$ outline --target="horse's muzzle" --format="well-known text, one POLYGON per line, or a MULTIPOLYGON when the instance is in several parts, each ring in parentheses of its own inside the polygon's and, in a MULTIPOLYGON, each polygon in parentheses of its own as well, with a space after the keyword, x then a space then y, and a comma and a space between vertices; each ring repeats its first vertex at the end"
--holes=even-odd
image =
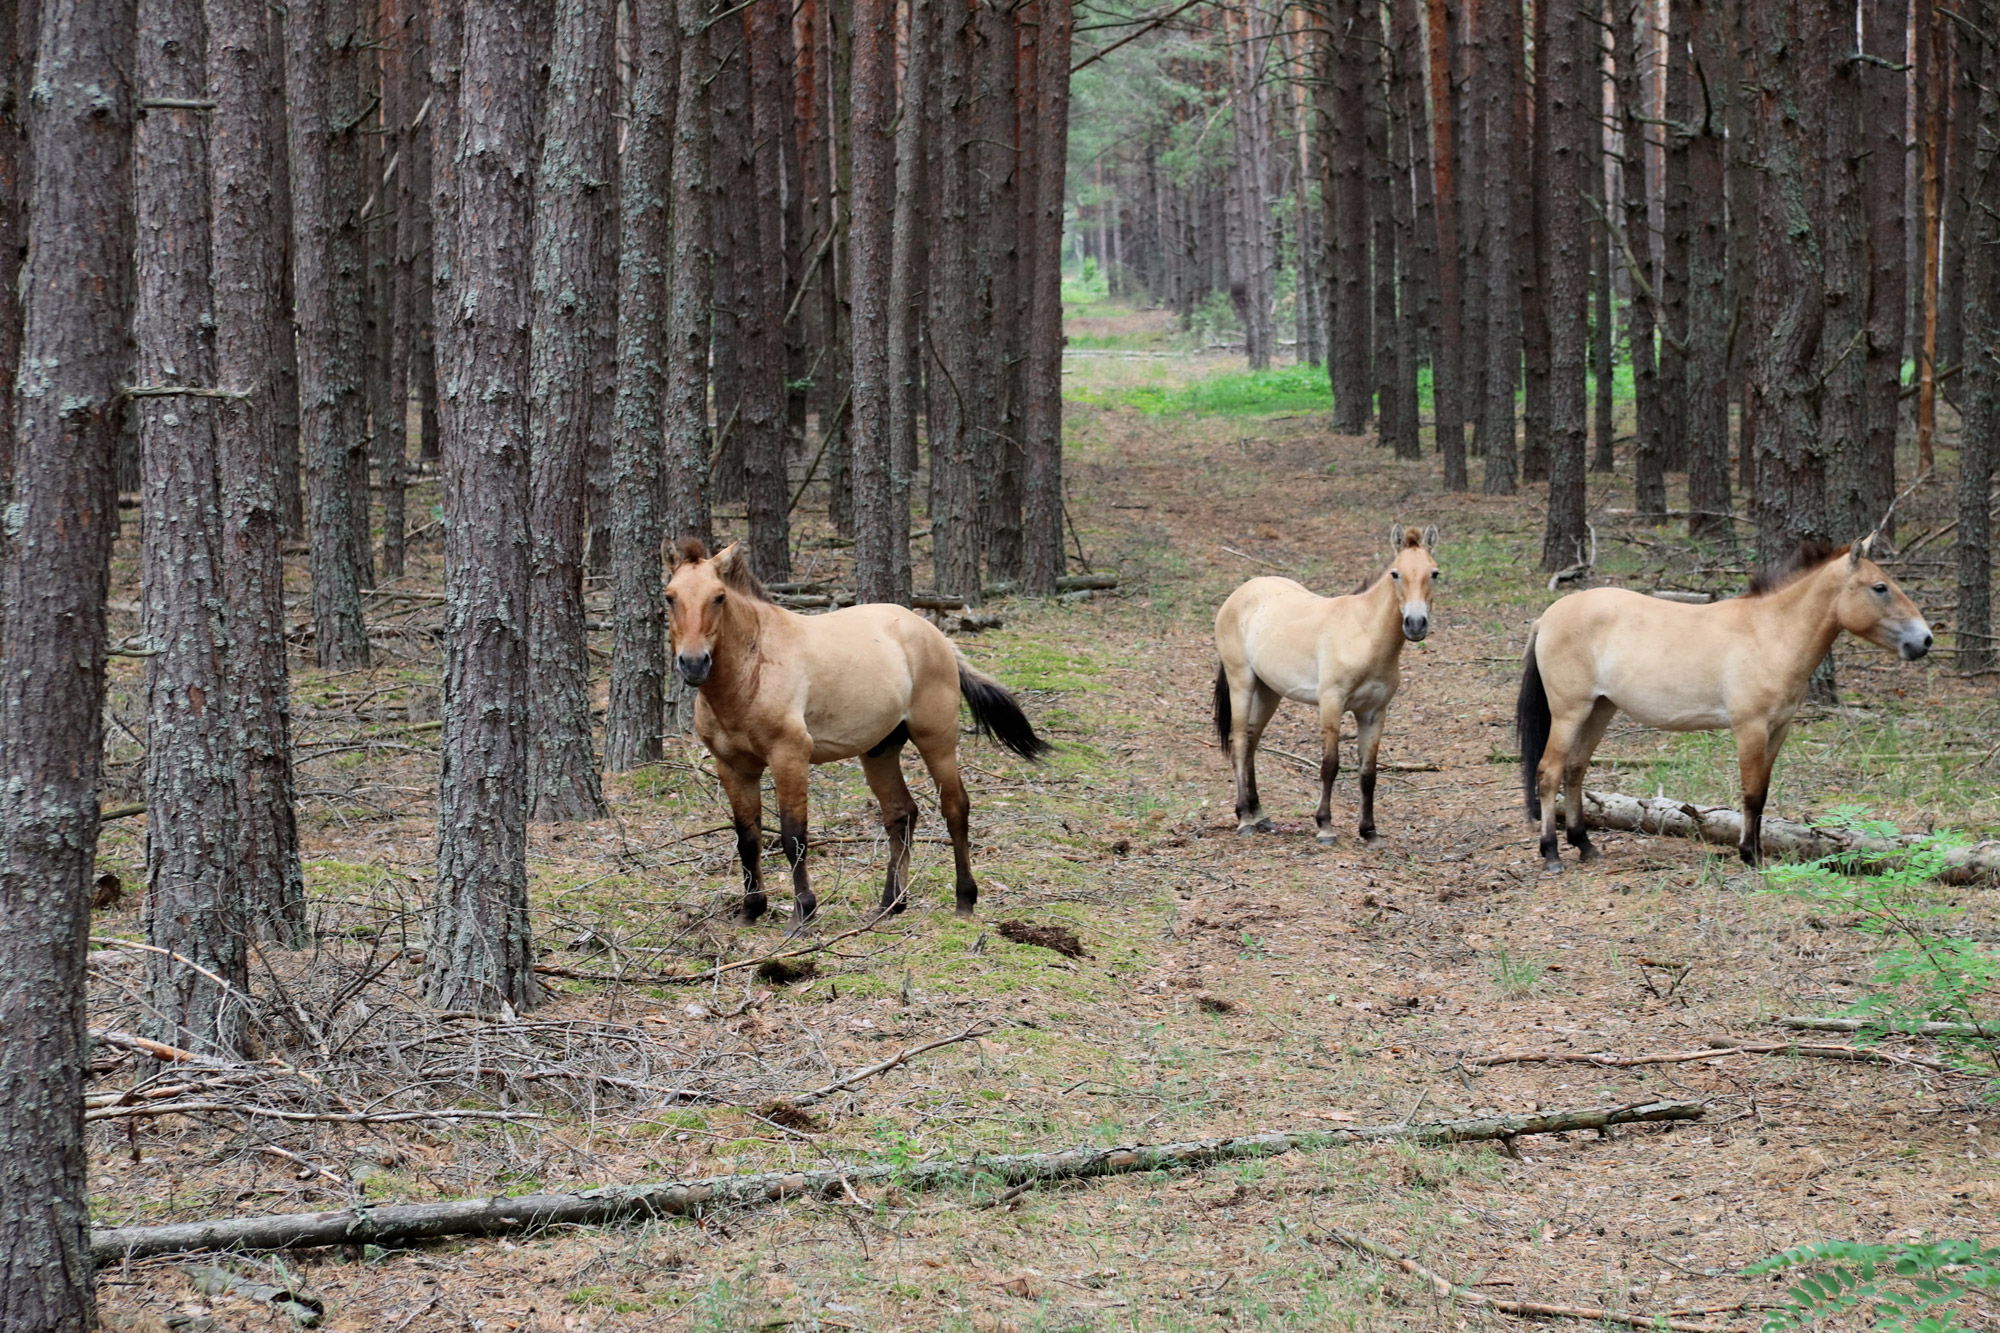
POLYGON ((696 654, 682 654, 677 656, 675 662, 676 668, 683 679, 689 686, 698 687, 704 683, 711 673, 713 662, 712 654, 707 652, 696 654))
POLYGON ((1933 636, 1926 626, 1912 631, 1906 631, 1899 639, 1898 647, 1901 660, 1912 661, 1926 657, 1934 642, 1933 636))
POLYGON ((1405 613, 1402 623, 1406 639, 1412 642, 1421 642, 1427 637, 1429 625, 1428 613, 1405 613))

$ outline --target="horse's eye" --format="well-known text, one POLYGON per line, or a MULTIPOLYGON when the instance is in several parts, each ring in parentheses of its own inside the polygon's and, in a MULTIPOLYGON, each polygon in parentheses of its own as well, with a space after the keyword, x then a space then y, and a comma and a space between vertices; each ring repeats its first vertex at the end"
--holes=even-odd
POLYGON ((1880 595, 1887 595, 1889 586, 1885 583, 1878 583, 1873 586, 1873 591, 1880 595))
POLYGON ((1389 572, 1391 579, 1395 581, 1400 581, 1400 575, 1399 571, 1393 570, 1389 572))
POLYGON ((1441 570, 1434 570, 1432 575, 1433 581, 1441 581, 1444 577, 1444 572, 1441 570))
POLYGON ((712 605, 719 606, 725 601, 725 594, 718 593, 712 600, 712 605))

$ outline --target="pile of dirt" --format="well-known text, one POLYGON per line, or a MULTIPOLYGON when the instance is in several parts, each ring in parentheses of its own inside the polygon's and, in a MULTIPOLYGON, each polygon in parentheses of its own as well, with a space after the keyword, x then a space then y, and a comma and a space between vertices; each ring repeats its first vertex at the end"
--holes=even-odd
POLYGON ((1037 925, 1018 920, 1010 920, 998 924, 996 929, 1002 937, 1012 942, 1049 949, 1071 958, 1086 958, 1088 955, 1080 939, 1072 930, 1061 926, 1037 925))

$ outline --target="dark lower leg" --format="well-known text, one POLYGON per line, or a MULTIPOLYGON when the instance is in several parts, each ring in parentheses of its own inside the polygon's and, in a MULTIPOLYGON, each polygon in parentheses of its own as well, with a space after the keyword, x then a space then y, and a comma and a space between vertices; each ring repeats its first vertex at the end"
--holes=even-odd
POLYGON ((889 844, 888 865, 881 904, 883 910, 891 914, 903 912, 907 904, 906 882, 911 840, 915 819, 915 809, 907 809, 891 814, 885 814, 884 825, 889 844))
POLYGON ((1591 842, 1583 816, 1582 797, 1583 772, 1580 768, 1566 775, 1564 817, 1567 841, 1579 850, 1580 860, 1591 863, 1601 855, 1591 842))
POLYGON ((1374 841, 1377 832, 1374 817, 1374 802, 1377 774, 1376 766, 1372 763, 1363 767, 1359 780, 1361 804, 1360 811, 1359 836, 1365 841, 1374 841))
POLYGON ((1320 767, 1321 799, 1315 815, 1319 842, 1332 843, 1337 839, 1332 826, 1331 799, 1339 768, 1338 748, 1329 748, 1323 755, 1320 767))
POLYGON ((1739 855, 1744 863, 1753 867, 1760 865, 1762 856, 1761 835, 1761 821, 1767 794, 1763 791, 1753 792, 1745 791, 1744 796, 1744 815, 1742 839, 1739 845, 1739 855))
POLYGON ((948 795, 941 802, 954 853, 955 879, 955 910, 960 915, 971 916, 977 904, 978 888, 971 869, 969 849, 969 803, 961 787, 955 801, 948 795))
POLYGON ((1260 801, 1254 768, 1254 751, 1245 743, 1241 757, 1235 765, 1237 797, 1235 811, 1240 827, 1257 823, 1260 817, 1260 801))
POLYGON ((1557 828, 1559 816, 1555 802, 1558 784, 1545 769, 1538 777, 1540 796, 1543 808, 1542 830, 1539 849, 1545 868, 1552 871, 1561 869, 1558 847, 1557 828))
POLYGON ((759 830, 756 823, 740 820, 735 821, 736 847, 743 867, 744 897, 741 909, 742 920, 747 923, 756 921, 766 910, 767 900, 761 885, 761 842, 759 830))
POLYGON ((816 897, 810 887, 806 862, 806 827, 804 818, 781 813, 781 847, 791 867, 795 903, 793 920, 795 925, 802 925, 816 914, 816 897))

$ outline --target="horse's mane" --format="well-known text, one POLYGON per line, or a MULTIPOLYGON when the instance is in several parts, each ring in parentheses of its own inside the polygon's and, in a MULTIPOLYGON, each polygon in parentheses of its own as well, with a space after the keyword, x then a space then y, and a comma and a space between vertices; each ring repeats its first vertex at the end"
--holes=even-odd
MULTIPOLYGON (((748 564, 746 558, 739 552, 726 569, 719 570, 717 576, 728 587, 748 597, 765 602, 770 600, 769 595, 748 564)), ((681 564, 712 559, 704 541, 697 536, 684 536, 675 544, 681 564)))
POLYGON ((1846 545, 1836 546, 1825 539, 1807 538, 1801 540, 1789 556, 1780 564, 1759 570, 1751 579, 1746 595, 1754 597, 1770 594, 1806 576, 1835 558, 1847 554, 1850 548, 1846 545))

